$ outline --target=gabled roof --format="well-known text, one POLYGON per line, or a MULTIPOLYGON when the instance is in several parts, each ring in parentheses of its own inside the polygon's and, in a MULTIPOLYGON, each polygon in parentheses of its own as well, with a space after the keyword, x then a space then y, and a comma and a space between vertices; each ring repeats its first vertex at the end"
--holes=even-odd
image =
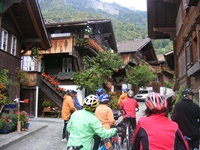
POLYGON ((49 32, 52 32, 59 29, 65 32, 69 32, 74 31, 78 32, 82 29, 88 26, 93 28, 93 29, 97 32, 93 34, 98 34, 104 39, 102 40, 106 43, 98 43, 103 45, 107 43, 116 53, 117 51, 117 49, 115 37, 111 21, 110 19, 98 19, 94 20, 85 20, 81 21, 65 22, 50 23, 46 23, 46 27, 49 32))
POLYGON ((16 27, 16 31, 19 35, 15 35, 22 39, 22 48, 20 49, 25 49, 25 50, 33 48, 30 46, 38 46, 42 48, 43 49, 47 49, 51 47, 51 45, 48 37, 43 18, 39 5, 37 0, 3 0, 2 5, 3 3, 2 12, 2 27, 6 28, 6 22, 3 21, 4 17, 10 17, 12 21, 16 27))
POLYGON ((153 47, 151 39, 147 38, 145 39, 139 39, 131 41, 123 42, 119 42, 118 45, 118 51, 121 55, 122 58, 124 62, 124 64, 128 64, 126 63, 131 62, 135 64, 140 60, 144 61, 149 64, 158 64, 158 61, 153 47))
POLYGON ((152 41, 148 38, 144 39, 137 39, 130 41, 122 42, 118 42, 117 44, 119 54, 120 53, 127 53, 140 51, 141 49, 151 42, 152 41))

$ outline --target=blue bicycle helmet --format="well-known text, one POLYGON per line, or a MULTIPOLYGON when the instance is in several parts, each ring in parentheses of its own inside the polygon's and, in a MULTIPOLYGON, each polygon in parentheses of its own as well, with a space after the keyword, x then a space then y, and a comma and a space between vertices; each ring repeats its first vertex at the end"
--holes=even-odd
POLYGON ((101 88, 99 88, 96 92, 97 95, 99 96, 104 93, 104 90, 101 88))
POLYGON ((128 92, 129 90, 129 88, 123 88, 122 91, 124 92, 128 92))
POLYGON ((69 95, 72 94, 73 90, 69 89, 67 91, 66 89, 66 93, 69 95))
POLYGON ((110 99, 110 96, 107 94, 101 94, 99 97, 99 103, 108 103, 110 99))

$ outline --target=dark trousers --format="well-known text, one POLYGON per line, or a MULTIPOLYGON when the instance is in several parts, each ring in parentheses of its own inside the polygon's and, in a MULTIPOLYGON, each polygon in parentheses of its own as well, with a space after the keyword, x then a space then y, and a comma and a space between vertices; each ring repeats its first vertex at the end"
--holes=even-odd
MULTIPOLYGON (((134 131, 136 127, 136 118, 126 117, 128 118, 124 118, 123 121, 125 123, 129 121, 130 121, 132 129, 132 131, 134 131)), ((126 133, 126 126, 125 129, 123 133, 122 132, 121 143, 122 145, 124 140, 125 139, 126 133)), ((131 136, 132 136, 132 135, 131 134, 131 136)))
POLYGON ((96 134, 95 134, 93 138, 94 140, 93 150, 98 150, 102 142, 101 141, 101 137, 96 134))
POLYGON ((191 140, 187 141, 190 149, 193 150, 195 149, 193 148, 199 148, 199 139, 194 139, 196 140, 191 140))
POLYGON ((68 134, 66 134, 67 132, 67 128, 66 130, 67 126, 68 120, 64 120, 64 125, 63 130, 62 139, 66 138, 67 140, 68 138, 68 134))

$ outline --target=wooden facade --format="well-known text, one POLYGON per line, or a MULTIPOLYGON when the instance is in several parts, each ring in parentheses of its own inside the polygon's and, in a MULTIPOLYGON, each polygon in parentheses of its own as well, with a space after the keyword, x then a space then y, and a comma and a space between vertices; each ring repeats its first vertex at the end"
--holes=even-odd
MULTIPOLYGON (((128 65, 134 66, 142 64, 148 64, 152 71, 156 74, 157 74, 158 78, 149 85, 150 86, 154 89, 154 91, 159 93, 160 91, 160 87, 164 87, 166 85, 164 84, 167 80, 168 82, 170 77, 171 79, 173 75, 169 76, 166 76, 165 73, 166 70, 170 70, 162 63, 164 62, 160 62, 157 57, 154 50, 151 39, 147 38, 145 39, 136 39, 132 41, 120 42, 118 44, 118 50, 123 60, 123 62, 126 69, 127 64, 128 65)), ((125 71, 123 72, 122 70, 124 69, 121 69, 122 76, 125 76, 125 71)), ((123 79, 122 82, 118 82, 118 86, 119 85, 123 83, 123 79)), ((137 93, 138 91, 137 87, 134 92, 137 93)))
MULTIPOLYGON (((41 104, 43 100, 48 99, 53 103, 53 107, 57 107, 61 110, 63 97, 56 92, 51 85, 47 83, 42 79, 41 74, 43 72, 53 78, 55 82, 59 83, 59 87, 63 87, 66 89, 73 87, 77 87, 73 81, 72 77, 72 73, 81 71, 83 68, 82 60, 83 56, 92 57, 98 55, 98 51, 104 51, 104 48, 111 49, 115 52, 117 52, 117 49, 113 31, 111 21, 106 19, 100 20, 91 20, 75 22, 66 22, 51 24, 46 24, 46 28, 52 47, 48 49, 41 49, 40 52, 41 58, 41 62, 34 58, 32 59, 30 56, 32 51, 27 51, 24 55, 23 61, 24 66, 23 68, 28 71, 31 75, 33 81, 37 81, 35 85, 27 86, 29 85, 23 87, 23 91, 24 95, 31 94, 33 98, 38 99, 38 115, 41 116, 42 114, 41 104), (85 28, 89 28, 92 32, 86 38, 83 32, 85 28), (38 88, 38 97, 35 96, 37 88, 38 88), (29 64, 28 66, 25 64, 29 64)), ((30 108, 31 113, 34 117, 34 115, 30 108)), ((81 97, 82 100, 84 97, 81 97)))
POLYGON ((174 63, 175 72, 176 84, 175 90, 178 90, 182 86, 191 88, 194 91, 196 99, 199 99, 200 79, 199 72, 200 74, 200 16, 199 12, 200 6, 200 1, 194 0, 175 0, 177 1, 169 0, 147 0, 148 25, 148 29, 149 37, 155 39, 170 39, 173 41, 174 63), (161 16, 158 14, 162 14, 161 16))
MULTIPOLYGON (((38 4, 37 0, 17 0, 13 1, 3 0, 0 3, 2 7, 1 11, 0 22, 0 30, 1 34, 0 45, 0 69, 4 69, 8 70, 8 76, 12 81, 12 83, 17 82, 20 86, 20 80, 16 76, 16 68, 20 68, 21 64, 21 57, 23 54, 21 50, 25 51, 32 48, 34 44, 46 49, 50 48, 50 43, 45 28, 43 19, 41 17, 41 13, 38 4)), ((16 96, 20 96, 20 87, 17 87, 12 84, 7 88, 9 101, 13 101, 16 96)), ((22 99, 25 97, 21 97, 22 99)))

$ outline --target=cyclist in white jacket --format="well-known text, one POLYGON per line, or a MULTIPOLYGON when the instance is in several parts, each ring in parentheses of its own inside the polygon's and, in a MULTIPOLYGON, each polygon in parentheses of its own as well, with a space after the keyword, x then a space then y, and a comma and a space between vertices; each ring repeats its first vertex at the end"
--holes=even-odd
POLYGON ((95 132, 97 134, 103 139, 111 137, 116 134, 117 130, 116 128, 112 128, 108 130, 105 129, 102 125, 98 118, 96 117, 94 113, 99 103, 98 102, 98 98, 94 95, 89 95, 84 99, 83 106, 84 109, 79 111, 74 112, 71 117, 69 121, 67 126, 67 130, 70 134, 69 139, 67 143, 67 147, 72 146, 78 146, 82 145, 84 147, 80 149, 83 150, 91 150, 92 148, 93 142, 93 137, 95 132))

